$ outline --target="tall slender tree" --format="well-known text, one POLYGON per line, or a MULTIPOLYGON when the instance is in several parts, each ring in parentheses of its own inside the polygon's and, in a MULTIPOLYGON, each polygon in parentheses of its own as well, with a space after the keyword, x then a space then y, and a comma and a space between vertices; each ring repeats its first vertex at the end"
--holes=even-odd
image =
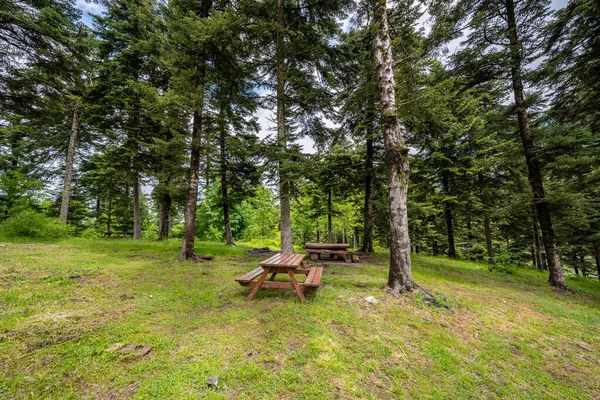
POLYGON ((527 65, 539 58, 541 46, 541 29, 547 21, 549 10, 549 0, 512 0, 478 1, 464 0, 450 6, 446 2, 434 1, 431 10, 437 21, 433 34, 434 40, 447 40, 461 34, 467 25, 470 29, 462 51, 457 53, 453 61, 464 73, 471 76, 474 84, 490 80, 505 79, 510 82, 515 103, 514 112, 517 118, 517 128, 522 143, 529 179, 548 262, 549 276, 549 285, 566 290, 567 287, 559 256, 549 207, 546 199, 540 163, 536 150, 531 127, 531 117, 524 87, 527 65))
POLYGON ((399 120, 395 96, 395 81, 394 62, 387 15, 387 5, 385 0, 373 0, 372 4, 375 22, 373 45, 374 66, 376 71, 379 88, 379 99, 385 150, 385 156, 388 172, 389 209, 390 229, 390 266, 388 284, 394 292, 401 292, 412 291, 416 287, 412 277, 410 253, 410 242, 408 226, 407 199, 409 176, 409 149, 405 142, 405 129, 399 120))

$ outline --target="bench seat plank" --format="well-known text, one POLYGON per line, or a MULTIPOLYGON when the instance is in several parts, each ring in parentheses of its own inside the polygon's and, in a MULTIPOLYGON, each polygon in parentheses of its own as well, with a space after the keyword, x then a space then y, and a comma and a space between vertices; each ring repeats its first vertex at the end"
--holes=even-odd
POLYGON ((241 284, 247 284, 252 281, 257 277, 261 275, 264 271, 263 267, 259 267, 251 271, 236 279, 236 281, 240 283, 241 284))

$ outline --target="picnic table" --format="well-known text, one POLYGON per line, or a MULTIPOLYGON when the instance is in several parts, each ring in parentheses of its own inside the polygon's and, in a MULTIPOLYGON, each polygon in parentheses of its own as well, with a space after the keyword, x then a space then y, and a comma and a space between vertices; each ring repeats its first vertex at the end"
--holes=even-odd
POLYGON ((306 243, 305 247, 308 253, 313 261, 318 261, 326 255, 330 256, 332 255, 336 256, 338 260, 342 261, 346 261, 346 256, 350 254, 352 263, 360 261, 358 255, 347 251, 351 245, 343 243, 306 243))
POLYGON ((303 302, 306 301, 304 292, 319 288, 322 271, 322 267, 316 267, 306 268, 303 261, 307 254, 279 254, 275 255, 259 263, 260 267, 236 279, 239 284, 243 286, 251 286, 252 289, 246 300, 251 300, 260 288, 268 288, 291 289, 295 291, 303 302), (274 281, 277 274, 287 274, 291 282, 274 281), (296 275, 306 275, 306 280, 300 284, 296 278, 296 275), (272 274, 268 282, 266 279, 268 274, 272 274), (258 281, 254 280, 258 277, 258 281))

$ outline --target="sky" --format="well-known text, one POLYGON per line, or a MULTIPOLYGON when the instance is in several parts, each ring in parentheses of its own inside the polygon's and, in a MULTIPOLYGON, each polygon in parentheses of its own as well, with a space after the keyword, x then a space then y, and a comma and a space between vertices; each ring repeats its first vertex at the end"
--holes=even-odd
MULTIPOLYGON (((259 108, 255 114, 261 127, 261 130, 258 136, 262 139, 271 134, 273 134, 275 125, 274 120, 275 110, 259 108)), ((92 21, 91 15, 102 13, 103 6, 83 0, 77 0, 77 7, 83 11, 82 21, 91 27, 92 21)), ((304 153, 315 153, 314 142, 309 138, 303 138, 298 141, 302 145, 304 153)), ((556 10, 566 6, 568 0, 551 0, 551 7, 556 10)), ((461 40, 457 39, 448 46, 451 53, 457 49, 461 40)), ((340 22, 342 24, 344 31, 347 31, 349 26, 349 18, 340 22)), ((421 23, 427 30, 427 16, 423 16, 421 23)), ((325 124, 329 126, 333 126, 333 122, 325 120, 325 124)))

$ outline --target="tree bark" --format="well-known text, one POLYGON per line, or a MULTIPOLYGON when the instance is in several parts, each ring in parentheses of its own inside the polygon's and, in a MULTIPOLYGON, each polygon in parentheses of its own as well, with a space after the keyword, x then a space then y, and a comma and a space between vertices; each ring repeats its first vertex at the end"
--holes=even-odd
MULTIPOLYGON (((285 110, 285 45, 284 41, 285 17, 284 0, 277 0, 277 17, 278 25, 276 33, 276 45, 275 49, 276 67, 276 77, 277 81, 276 85, 277 107, 277 141, 281 152, 287 153, 287 140, 285 110)), ((282 253, 293 253, 291 220, 290 197, 290 190, 289 183, 280 163, 279 170, 280 224, 280 245, 282 253)))
POLYGON ((599 281, 600 279, 600 243, 596 243, 595 245, 594 252, 595 259, 598 277, 599 281))
POLYGON ((388 25, 386 0, 373 0, 374 19, 376 26, 373 41, 373 58, 378 81, 380 110, 384 141, 385 157, 388 173, 389 213, 390 225, 390 267, 388 279, 388 284, 394 292, 412 291, 416 286, 412 278, 407 210, 407 197, 409 177, 409 166, 408 159, 409 151, 404 139, 404 126, 400 123, 397 113, 395 97, 395 82, 394 63, 388 25))
POLYGON ((491 233, 489 216, 486 214, 484 217, 484 230, 488 259, 488 264, 495 264, 493 247, 491 233))
POLYGON ((220 171, 221 191, 221 198, 223 211, 226 245, 235 246, 235 244, 232 233, 231 228, 229 209, 228 187, 227 166, 226 138, 227 132, 226 133, 225 109, 225 105, 221 104, 220 114, 219 129, 220 160, 219 171, 220 171))
MULTIPOLYGON (((448 252, 448 256, 451 258, 456 258, 455 238, 454 237, 453 221, 452 210, 450 205, 447 201, 443 203, 445 208, 444 212, 446 223, 447 230, 448 252)), ((442 183, 444 191, 446 195, 450 195, 449 179, 445 173, 442 178, 442 183)))
POLYGON ((112 197, 113 196, 109 195, 108 203, 107 220, 107 231, 110 235, 111 231, 112 213, 112 197))
POLYGON ((545 194, 543 187, 540 164, 535 152, 533 139, 530 132, 529 117, 527 111, 528 106, 525 101, 521 70, 522 66, 522 44, 518 38, 516 21, 514 0, 506 0, 507 20, 508 29, 507 33, 510 44, 510 53, 512 84, 514 93, 516 109, 519 125, 519 132, 523 144, 530 184, 532 188, 534 202, 537 212, 547 259, 549 272, 549 284, 560 289, 567 289, 567 286, 557 248, 548 205, 544 202, 545 194))
POLYGON ((191 258, 195 257, 194 248, 196 221, 196 216, 197 200, 199 181, 200 156, 201 146, 201 134, 203 126, 204 95, 205 75, 206 71, 205 64, 205 59, 200 59, 198 69, 198 101, 194 110, 192 120, 192 135, 190 157, 190 162, 189 183, 185 208, 184 229, 181 254, 178 258, 179 262, 191 258))
POLYGON ((329 187, 327 190, 327 218, 328 222, 327 229, 327 242, 331 243, 332 241, 333 243, 332 232, 332 207, 331 190, 329 187))
POLYGON ((142 238, 141 220, 140 201, 139 173, 135 171, 133 179, 133 221, 134 227, 133 238, 137 240, 141 240, 142 238))
POLYGON ((365 194, 364 215, 363 244, 360 250, 361 252, 370 253, 374 253, 372 236, 373 222, 373 159, 374 155, 373 142, 372 138, 368 136, 366 143, 366 160, 365 165, 366 169, 365 182, 365 194))
POLYGON ((163 193, 161 197, 160 207, 159 224, 159 231, 158 240, 165 240, 169 238, 170 230, 170 221, 172 201, 171 195, 167 193, 163 193))
POLYGON ((80 119, 79 111, 80 112, 78 101, 74 106, 72 124, 68 148, 62 194, 60 214, 60 220, 63 224, 67 223, 71 189, 71 185, 73 173, 74 158, 78 136, 79 131, 80 119))
POLYGON ((543 271, 547 269, 543 256, 543 253, 541 248, 541 244, 539 238, 539 232, 537 220, 537 212, 535 207, 532 203, 532 214, 533 234, 535 253, 535 266, 539 269, 537 270, 543 271))

